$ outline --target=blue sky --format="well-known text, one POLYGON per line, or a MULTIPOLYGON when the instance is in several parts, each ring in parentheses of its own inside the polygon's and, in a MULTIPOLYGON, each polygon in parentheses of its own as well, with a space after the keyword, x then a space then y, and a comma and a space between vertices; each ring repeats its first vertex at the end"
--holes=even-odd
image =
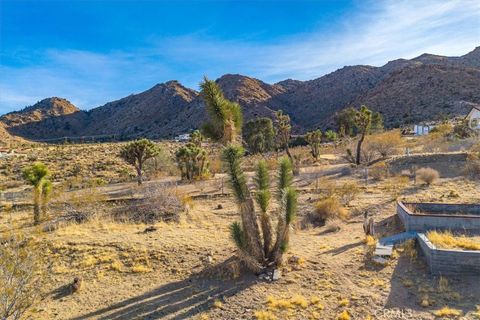
POLYGON ((304 80, 315 78, 347 65, 362 64, 381 65, 398 57, 412 58, 425 52, 452 56, 465 54, 480 45, 480 1, 412 0, 262 1, 84 1, 0 0, 0 114, 19 109, 50 96, 63 96, 82 109, 89 109, 130 94, 143 91, 158 83, 174 79, 196 90, 203 74, 215 79, 225 73, 238 73, 258 78, 271 83, 288 78, 304 80))

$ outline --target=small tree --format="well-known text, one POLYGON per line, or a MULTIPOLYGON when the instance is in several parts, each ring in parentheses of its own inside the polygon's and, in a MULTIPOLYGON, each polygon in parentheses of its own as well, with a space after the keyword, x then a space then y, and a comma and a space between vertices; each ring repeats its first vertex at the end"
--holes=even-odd
POLYGON ((361 151, 362 144, 364 140, 370 129, 372 121, 372 111, 368 109, 365 105, 362 105, 360 109, 357 112, 355 116, 355 125, 360 135, 360 137, 357 143, 355 163, 360 166, 361 160, 361 151))
POLYGON ((236 141, 241 134, 241 131, 243 119, 242 111, 240 105, 225 98, 223 93, 218 84, 214 81, 204 77, 204 81, 200 84, 202 97, 203 97, 210 120, 208 123, 204 124, 203 129, 208 136, 213 139, 221 142, 226 145, 236 141))
POLYGON ((320 149, 322 137, 322 132, 319 130, 315 130, 317 131, 313 131, 306 134, 305 138, 309 145, 311 149, 311 153, 315 160, 318 160, 320 155, 320 149))
POLYGON ((243 130, 244 139, 247 145, 250 152, 255 153, 262 153, 274 150, 275 140, 275 132, 273 126, 272 120, 269 118, 256 118, 258 119, 251 120, 246 123, 243 130))
POLYGON ((122 148, 119 155, 123 160, 134 167, 137 173, 137 179, 138 185, 142 185, 143 177, 142 173, 143 171, 143 166, 146 160, 152 158, 156 156, 160 153, 160 149, 151 141, 147 139, 141 139, 129 143, 122 148))
POLYGON ((47 167, 42 163, 35 163, 35 164, 23 170, 23 175, 24 179, 30 183, 33 187, 34 208, 33 212, 34 216, 34 224, 36 225, 40 223, 41 219, 41 207, 45 207, 46 209, 46 204, 43 206, 42 203, 47 200, 47 197, 42 197, 43 189, 45 186, 47 190, 45 194, 50 193, 51 189, 51 183, 47 180, 50 173, 47 167))
POLYGON ((287 249, 289 241, 289 234, 290 226, 296 214, 297 197, 296 192, 291 186, 292 176, 291 163, 287 158, 280 161, 279 172, 278 195, 280 204, 274 242, 271 217, 268 212, 268 206, 270 198, 268 173, 264 162, 260 162, 257 167, 255 180, 257 190, 255 199, 261 210, 260 220, 261 232, 255 211, 253 198, 246 182, 246 178, 241 167, 241 161, 243 154, 243 149, 236 146, 228 146, 224 152, 224 159, 230 179, 231 185, 239 207, 241 222, 235 222, 230 226, 231 236, 237 246, 239 256, 253 272, 261 272, 268 268, 277 268, 281 263, 283 254, 287 249))

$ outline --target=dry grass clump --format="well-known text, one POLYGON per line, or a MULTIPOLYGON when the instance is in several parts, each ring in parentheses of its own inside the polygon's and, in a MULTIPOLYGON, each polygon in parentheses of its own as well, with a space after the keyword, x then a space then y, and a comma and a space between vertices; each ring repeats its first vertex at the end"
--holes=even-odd
POLYGON ((132 268, 132 272, 135 273, 148 273, 153 271, 153 269, 149 267, 142 265, 138 264, 140 265, 134 265, 132 268))
POLYGON ((347 310, 345 310, 337 316, 337 320, 349 320, 351 319, 349 314, 347 310))
POLYGON ((277 318, 272 312, 264 310, 259 310, 254 312, 255 318, 258 320, 277 320, 277 318))
POLYGON ((416 243, 414 239, 409 239, 402 244, 398 246, 397 245, 396 251, 407 257, 409 257, 411 261, 415 260, 417 256, 417 254, 416 243))
POLYGON ((421 182, 425 183, 426 185, 430 185, 436 181, 440 178, 439 172, 434 169, 430 168, 426 167, 428 168, 421 168, 416 171, 416 175, 418 180, 421 182))
POLYGON ((433 312, 434 315, 438 317, 454 318, 458 317, 462 315, 462 311, 457 309, 450 308, 446 306, 443 308, 433 312))
POLYGON ((447 249, 452 249, 475 250, 480 250, 480 242, 472 240, 464 235, 458 236, 453 235, 450 231, 429 231, 427 234, 428 239, 437 247, 447 249))
POLYGON ((338 218, 342 220, 347 220, 349 217, 349 213, 347 209, 341 205, 340 201, 335 197, 329 197, 319 201, 315 205, 315 212, 318 219, 322 221, 325 221, 329 219, 333 219, 338 218))

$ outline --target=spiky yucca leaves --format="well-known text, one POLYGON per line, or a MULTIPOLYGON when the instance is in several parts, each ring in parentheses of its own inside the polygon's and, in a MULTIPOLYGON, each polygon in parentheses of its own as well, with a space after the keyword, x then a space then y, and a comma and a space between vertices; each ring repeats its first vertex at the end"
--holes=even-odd
POLYGON ((270 255, 269 259, 276 265, 281 265, 283 253, 287 251, 289 243, 290 238, 289 234, 290 234, 291 223, 292 223, 296 215, 297 205, 297 195, 296 191, 291 187, 284 189, 281 204, 281 211, 279 215, 278 220, 276 235, 276 240, 273 248, 270 255))
POLYGON ((210 121, 204 125, 204 132, 212 138, 219 141, 222 141, 225 145, 236 141, 237 137, 241 134, 243 119, 242 111, 240 105, 225 98, 220 86, 214 81, 204 77, 204 81, 200 83, 201 90, 201 94, 204 100, 210 121))
POLYGON ((268 212, 268 207, 271 196, 269 189, 269 178, 266 164, 263 160, 257 165, 255 181, 256 185, 256 194, 255 199, 261 211, 259 218, 262 232, 260 233, 251 195, 246 183, 246 179, 240 167, 244 149, 234 146, 230 146, 224 150, 224 157, 230 177, 230 182, 240 208, 241 223, 233 223, 230 228, 231 237, 237 246, 239 256, 253 272, 259 272, 263 269, 277 266, 281 263, 283 254, 288 247, 290 226, 296 214, 296 206, 297 198, 295 190, 291 187, 292 179, 292 166, 288 159, 282 159, 280 162, 278 176, 279 180, 278 185, 280 192, 280 211, 278 215, 278 223, 276 227, 276 235, 275 244, 273 245, 273 233, 272 222, 268 212))
POLYGON ((293 179, 293 174, 292 165, 291 161, 287 158, 284 157, 279 160, 278 180, 277 193, 279 201, 281 199, 283 194, 283 190, 288 187, 291 186, 293 179))
POLYGON ((263 245, 264 255, 267 257, 269 254, 271 249, 273 236, 272 231, 272 226, 271 219, 267 211, 271 196, 269 188, 270 184, 267 165, 265 161, 263 160, 258 163, 256 170, 256 175, 255 179, 257 190, 255 199, 261 210, 260 223, 262 231, 263 239, 263 245))
POLYGON ((241 159, 244 153, 243 148, 233 145, 231 145, 225 149, 223 155, 228 171, 230 178, 230 183, 239 205, 242 222, 242 229, 244 233, 245 241, 245 246, 244 250, 261 263, 264 259, 264 254, 262 248, 262 244, 260 236, 260 232, 256 217, 253 201, 247 185, 245 176, 241 168, 241 159))

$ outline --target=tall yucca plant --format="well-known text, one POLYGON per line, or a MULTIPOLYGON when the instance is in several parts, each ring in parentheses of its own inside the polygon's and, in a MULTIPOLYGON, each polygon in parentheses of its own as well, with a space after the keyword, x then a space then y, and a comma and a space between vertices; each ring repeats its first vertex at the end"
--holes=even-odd
POLYGON ((210 121, 204 125, 203 130, 208 136, 225 144, 225 145, 236 141, 236 139, 240 136, 243 120, 242 111, 239 104, 226 99, 219 85, 214 81, 204 77, 204 81, 200 83, 201 90, 201 94, 204 100, 210 121))
POLYGON ((241 168, 241 162, 243 155, 243 148, 236 146, 229 146, 224 151, 224 159, 230 178, 230 183, 239 206, 241 222, 234 222, 230 228, 232 238, 238 249, 239 256, 253 272, 260 272, 268 268, 275 268, 281 264, 283 254, 288 247, 290 226, 295 217, 297 198, 296 192, 292 186, 292 167, 289 159, 281 159, 278 174, 278 199, 280 203, 279 211, 275 216, 278 224, 273 228, 272 217, 269 212, 269 204, 271 199, 269 174, 266 163, 262 161, 257 164, 255 180, 256 190, 254 198, 247 185, 246 178, 241 168), (261 211, 258 217, 255 211, 253 198, 256 202, 261 211))

